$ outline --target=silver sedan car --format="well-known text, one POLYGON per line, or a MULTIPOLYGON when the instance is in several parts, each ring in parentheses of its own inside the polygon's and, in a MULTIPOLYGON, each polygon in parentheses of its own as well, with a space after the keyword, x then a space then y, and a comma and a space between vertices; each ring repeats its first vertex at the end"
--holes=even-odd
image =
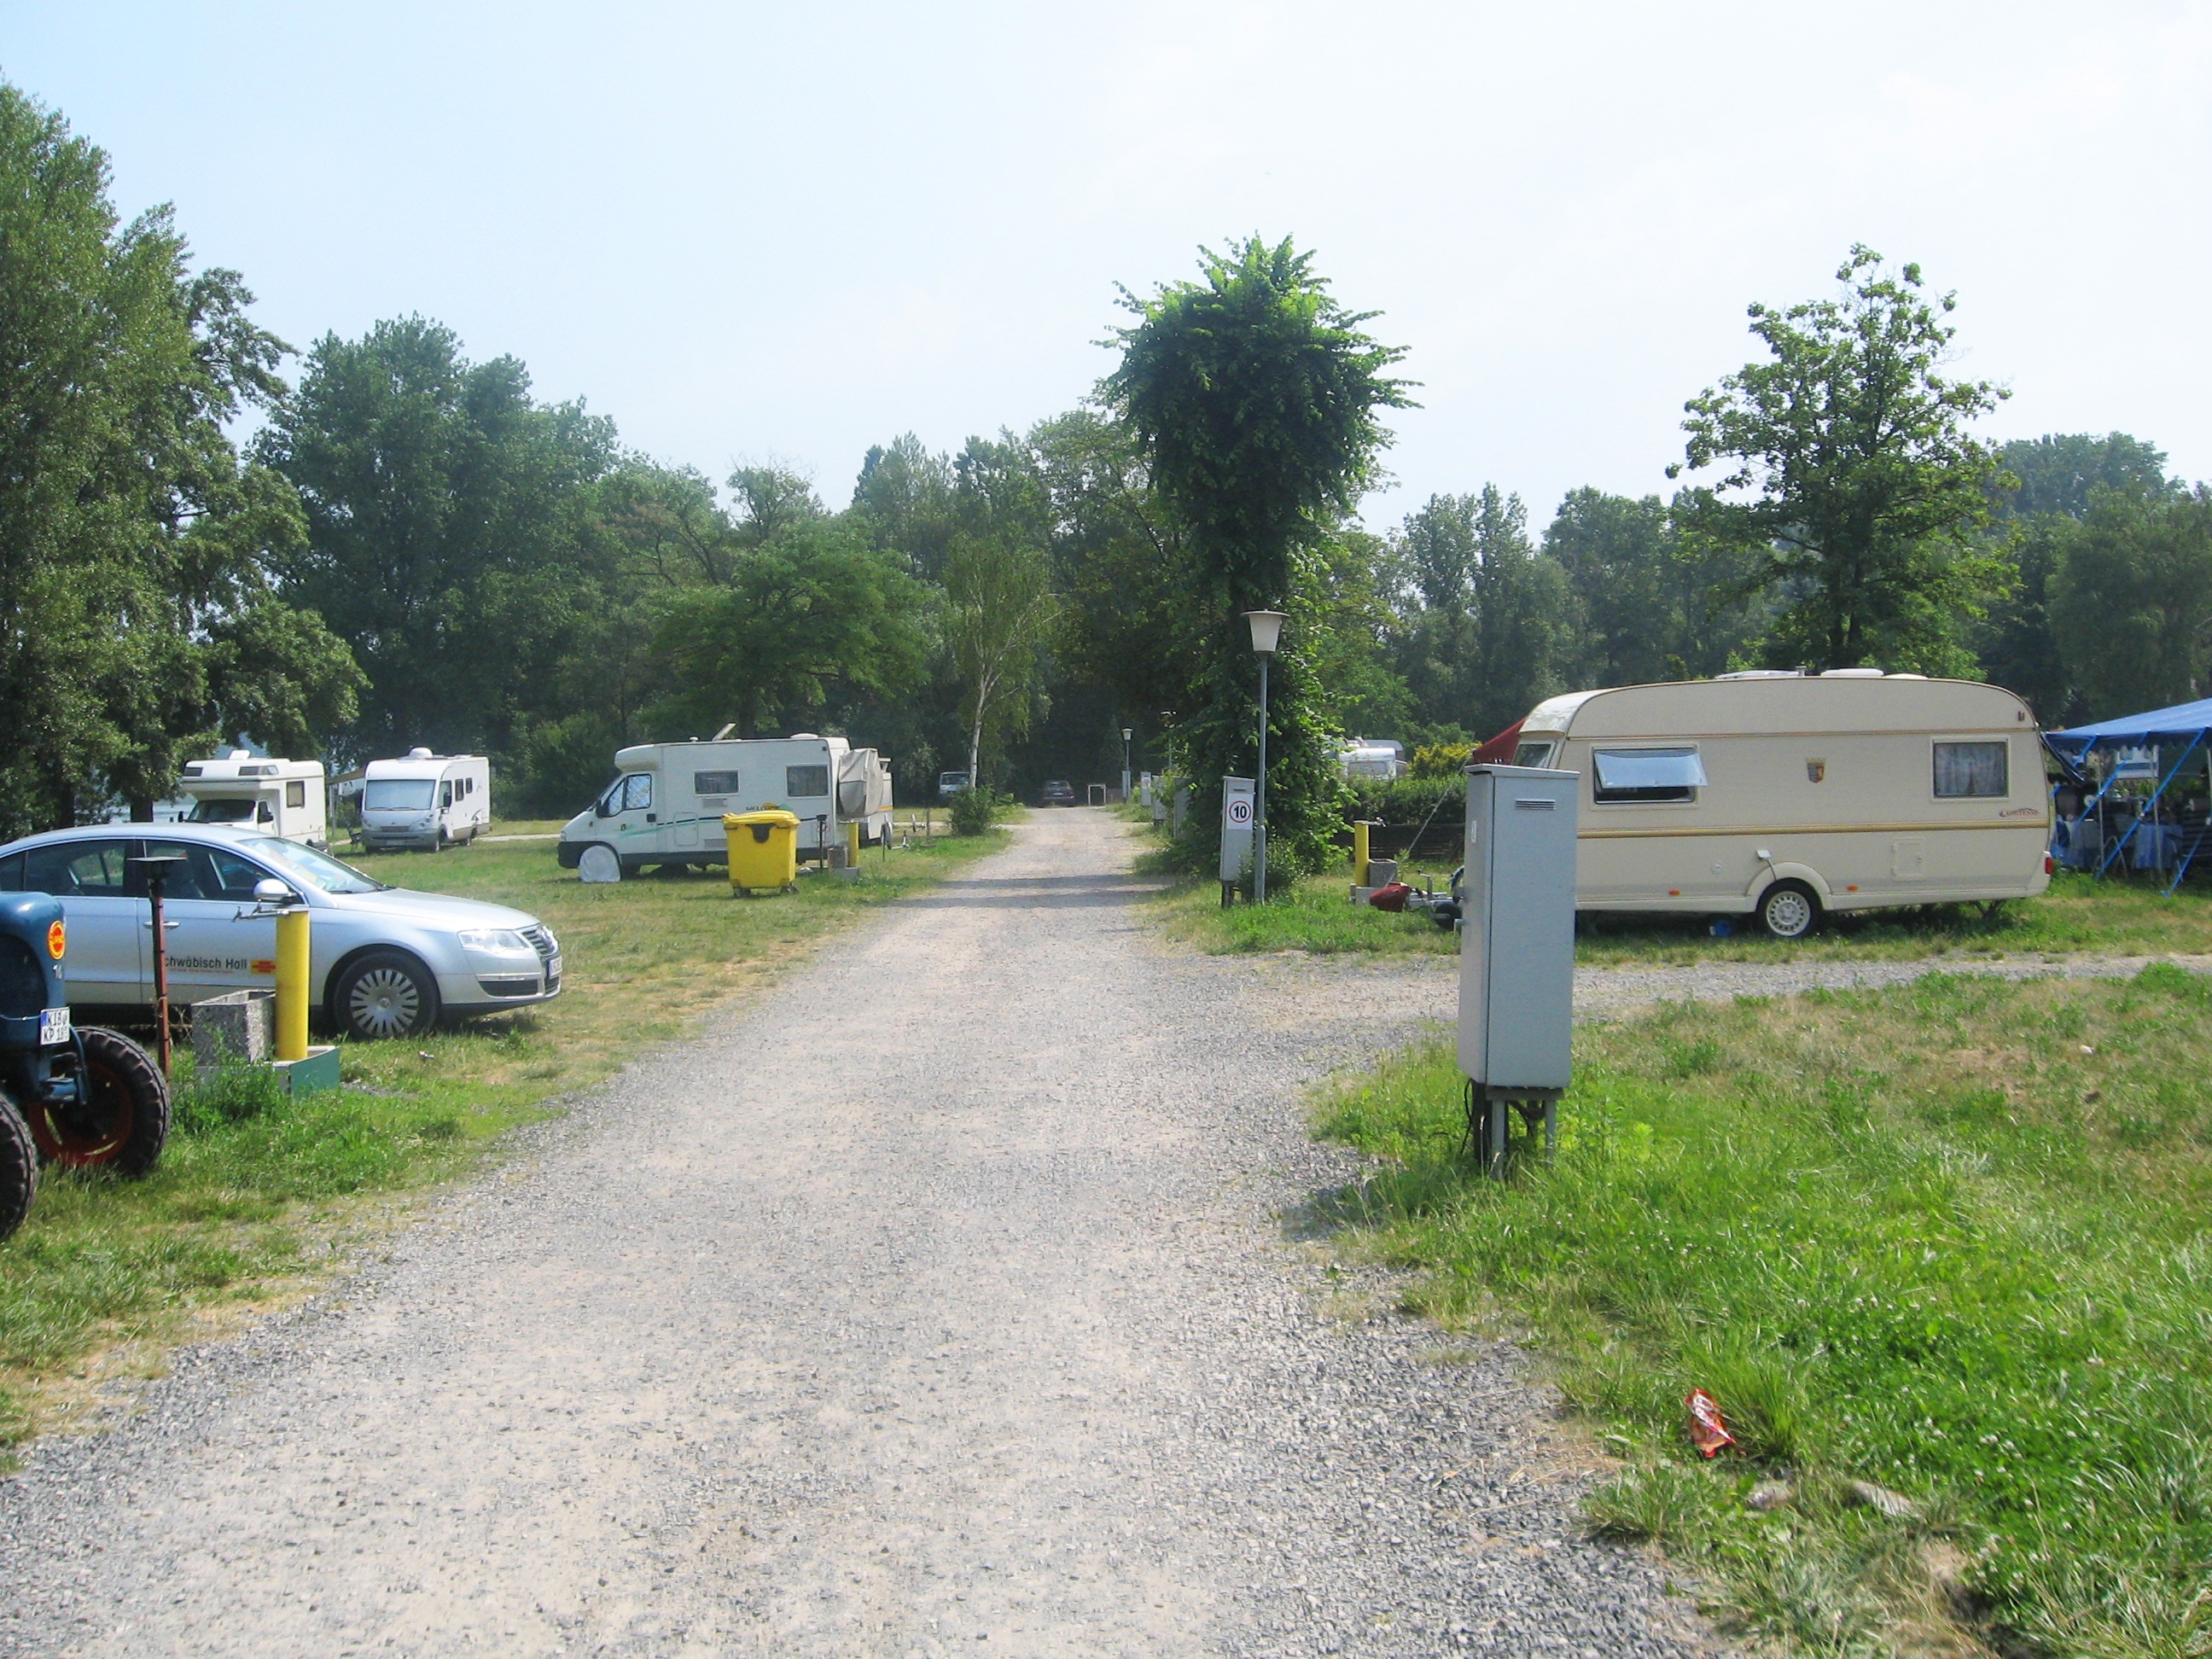
POLYGON ((331 1027, 360 1038, 401 1037, 425 1031, 443 1016, 474 1015, 544 1002, 560 992, 562 963, 557 939, 535 916, 492 903, 391 887, 298 842, 223 825, 116 823, 43 833, 0 846, 0 891, 46 891, 63 903, 68 928, 66 982, 71 1008, 149 1008, 153 1000, 152 915, 138 857, 176 857, 163 881, 167 968, 173 1005, 274 983, 276 916, 254 890, 273 878, 304 902, 310 914, 311 971, 318 1009, 331 1027))

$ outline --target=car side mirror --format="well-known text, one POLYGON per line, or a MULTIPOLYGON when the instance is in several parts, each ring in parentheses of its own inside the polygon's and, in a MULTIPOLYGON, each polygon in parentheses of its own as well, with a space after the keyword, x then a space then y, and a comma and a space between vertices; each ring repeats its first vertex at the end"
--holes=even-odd
POLYGON ((597 817, 604 819, 615 815, 615 810, 609 801, 604 798, 595 804, 594 812, 597 817))
POLYGON ((266 878, 256 883, 252 890, 256 903, 265 906, 283 906, 296 902, 298 896, 293 889, 284 882, 274 878, 266 878))

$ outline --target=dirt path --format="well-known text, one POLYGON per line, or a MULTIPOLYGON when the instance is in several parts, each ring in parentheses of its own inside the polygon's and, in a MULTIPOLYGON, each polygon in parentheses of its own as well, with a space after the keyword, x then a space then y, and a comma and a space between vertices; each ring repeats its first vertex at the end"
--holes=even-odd
POLYGON ((45 1443, 0 1494, 0 1651, 75 1654, 1153 1655, 1685 1654, 1682 1616, 1639 1559, 1576 1539, 1571 1506, 1585 1477, 1552 1461, 1543 1401, 1502 1345, 1449 1355, 1414 1323, 1322 1312, 1323 1266, 1280 1232, 1284 1208, 1350 1167, 1306 1139, 1296 1091, 1330 1066, 1406 1034, 1427 1009, 1381 1006, 1158 948, 1139 931, 1118 825, 1087 810, 1045 817, 1004 854, 838 947, 761 1002, 599 1091, 512 1170, 459 1197, 335 1296, 234 1342, 192 1351, 111 1431, 45 1443))

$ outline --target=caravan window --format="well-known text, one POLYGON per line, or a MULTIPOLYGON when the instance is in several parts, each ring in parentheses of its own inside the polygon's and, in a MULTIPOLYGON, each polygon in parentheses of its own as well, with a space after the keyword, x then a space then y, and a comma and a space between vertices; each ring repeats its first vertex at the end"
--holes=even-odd
POLYGON ((1516 767, 1545 768, 1550 765, 1556 742, 1553 738, 1522 740, 1516 746, 1513 763, 1516 767))
POLYGON ((2008 794, 2008 744, 2001 740, 1983 742, 1935 742, 1934 746, 1934 793, 1939 799, 1976 798, 2002 798, 2008 794))
POLYGON ((633 774, 626 776, 623 781, 621 802, 617 811, 635 811, 648 809, 653 805, 653 781, 651 774, 633 774))
POLYGON ((1648 748, 1643 750, 1594 750, 1593 799, 1599 803, 1664 803, 1694 800, 1696 789, 1708 781, 1695 747, 1648 748))
POLYGON ((827 765, 790 766, 787 769, 787 793, 793 797, 823 797, 830 793, 830 773, 827 765))
POLYGON ((306 785, 304 781, 293 781, 286 784, 285 802, 287 808, 303 808, 306 801, 306 785))
POLYGON ((740 775, 737 771, 701 771, 694 775, 694 793, 700 796, 734 794, 741 793, 740 775))

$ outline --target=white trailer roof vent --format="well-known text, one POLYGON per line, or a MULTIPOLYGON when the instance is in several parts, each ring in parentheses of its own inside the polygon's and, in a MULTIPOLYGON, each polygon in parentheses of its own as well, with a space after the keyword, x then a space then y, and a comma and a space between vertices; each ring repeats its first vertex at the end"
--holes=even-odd
POLYGON ((414 761, 422 761, 434 758, 433 751, 429 748, 419 746, 410 749, 405 758, 414 761))
POLYGON ((1854 666, 1823 670, 1820 678, 1884 678, 1883 671, 1877 667, 1854 666))

